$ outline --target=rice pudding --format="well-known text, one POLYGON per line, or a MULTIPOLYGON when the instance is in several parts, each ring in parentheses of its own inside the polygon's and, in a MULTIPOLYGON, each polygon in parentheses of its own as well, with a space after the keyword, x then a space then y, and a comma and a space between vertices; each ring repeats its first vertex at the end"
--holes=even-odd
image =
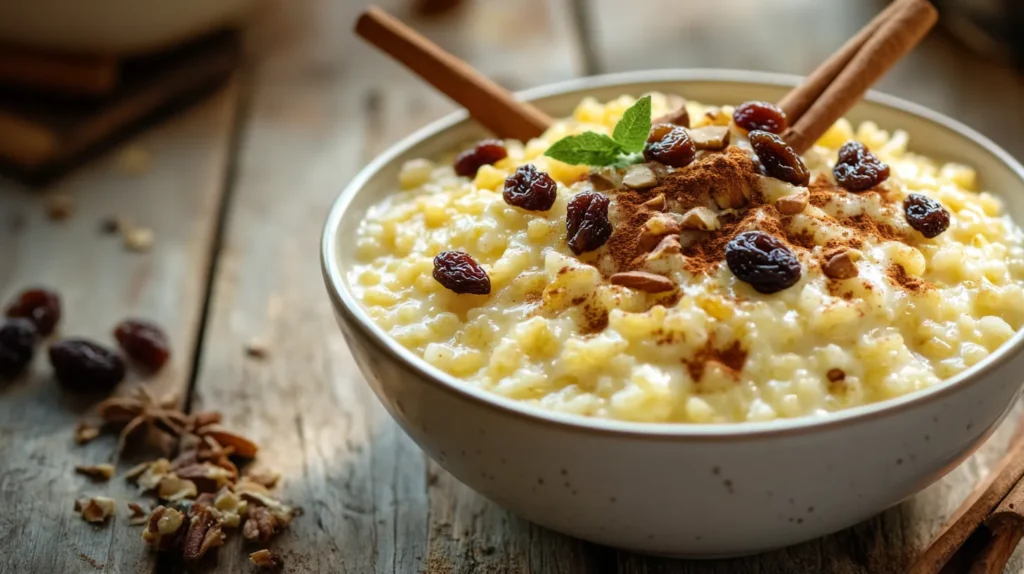
POLYGON ((585 133, 618 137, 621 117, 639 103, 627 96, 604 104, 585 98, 572 115, 533 140, 471 143, 457 156, 410 161, 403 167, 395 194, 370 210, 358 231, 358 260, 347 266, 349 282, 372 318, 400 343, 435 366, 472 385, 545 408, 587 416, 650 422, 735 422, 818 415, 899 396, 934 384, 977 363, 1009 339, 1024 321, 1024 248, 1021 233, 992 194, 979 190, 971 167, 935 161, 909 152, 907 134, 840 120, 808 151, 794 159, 776 134, 784 129, 750 106, 711 106, 654 93, 648 102, 656 121, 641 155, 624 153, 608 166, 572 165, 549 156, 570 135, 585 133))

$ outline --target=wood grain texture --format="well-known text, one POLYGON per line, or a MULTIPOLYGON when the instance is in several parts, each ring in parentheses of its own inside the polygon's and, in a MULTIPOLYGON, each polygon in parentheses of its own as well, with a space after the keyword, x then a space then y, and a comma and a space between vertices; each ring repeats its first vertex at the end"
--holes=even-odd
MULTIPOLYGON (((141 135, 133 144, 149 152, 151 159, 148 171, 133 176, 118 168, 117 151, 60 183, 56 189, 74 198, 77 212, 63 223, 47 220, 43 192, 34 192, 6 181, 0 183, 0 300, 5 302, 25 286, 50 285, 64 296, 64 313, 59 334, 85 336, 112 346, 114 324, 127 316, 142 316, 164 325, 176 351, 170 364, 152 381, 163 392, 185 396, 192 368, 192 356, 205 296, 211 244, 224 181, 238 88, 232 84, 169 122, 141 135), (155 231, 156 241, 149 253, 128 253, 118 237, 100 234, 100 219, 120 213, 155 231)), ((72 472, 75 465, 107 462, 115 447, 114 437, 104 437, 78 448, 72 439, 77 421, 92 413, 95 402, 63 392, 53 380, 43 347, 38 354, 31 373, 0 386, 0 547, 0 571, 13 573, 45 572, 64 573, 87 572, 102 564, 104 572, 140 572, 149 561, 138 527, 128 526, 125 503, 140 498, 121 478, 98 484, 72 472), (72 512, 74 499, 85 494, 109 496, 118 500, 118 520, 103 527, 88 525, 72 512)), ((118 390, 122 393, 143 377, 133 372, 118 390)))
MULTIPOLYGON (((278 1, 254 29, 252 44, 259 57, 250 112, 243 138, 224 247, 219 263, 193 407, 224 411, 227 423, 264 445, 259 458, 283 472, 281 495, 306 510, 272 545, 295 572, 570 572, 590 557, 585 544, 550 535, 485 501, 432 465, 388 417, 361 378, 336 325, 322 283, 318 259, 319 233, 329 206, 350 177, 378 152, 418 127, 454 109, 444 97, 348 32, 361 8, 360 4, 322 0, 300 3, 278 1), (251 337, 268 341, 271 354, 262 362, 245 357, 243 347, 251 337)), ((514 89, 570 77, 578 73, 567 18, 559 2, 480 0, 438 19, 418 19, 406 9, 408 2, 386 2, 384 8, 505 86, 514 89)), ((220 550, 218 568, 226 573, 246 570, 246 557, 237 540, 220 550)))

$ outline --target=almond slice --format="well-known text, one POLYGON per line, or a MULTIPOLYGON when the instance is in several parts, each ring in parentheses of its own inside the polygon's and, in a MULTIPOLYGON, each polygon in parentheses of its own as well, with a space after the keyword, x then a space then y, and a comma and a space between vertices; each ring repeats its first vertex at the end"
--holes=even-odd
POLYGON ((658 293, 673 290, 676 286, 671 280, 663 276, 641 271, 632 271, 628 272, 622 272, 613 274, 609 279, 612 284, 650 293, 658 293))
POLYGON ((657 176, 652 168, 643 164, 637 164, 629 167, 622 179, 623 184, 633 189, 647 189, 656 185, 659 182, 657 176))

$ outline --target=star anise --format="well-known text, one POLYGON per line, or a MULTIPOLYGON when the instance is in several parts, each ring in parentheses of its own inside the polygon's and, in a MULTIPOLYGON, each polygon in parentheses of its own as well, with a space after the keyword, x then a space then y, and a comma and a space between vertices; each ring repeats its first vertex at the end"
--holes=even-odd
POLYGON ((98 415, 107 425, 122 426, 117 451, 118 456, 124 451, 128 439, 142 427, 148 431, 155 429, 173 438, 181 437, 190 423, 190 417, 178 410, 176 398, 170 396, 157 400, 144 387, 138 387, 134 396, 112 397, 102 402, 97 408, 98 415))

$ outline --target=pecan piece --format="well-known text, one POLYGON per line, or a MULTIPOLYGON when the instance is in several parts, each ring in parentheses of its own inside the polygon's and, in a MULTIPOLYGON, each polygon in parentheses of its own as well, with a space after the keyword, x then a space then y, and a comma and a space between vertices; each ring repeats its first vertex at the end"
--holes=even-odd
POLYGON ((109 464, 99 464, 97 465, 81 465, 75 467, 75 471, 80 474, 87 476, 95 480, 106 481, 110 480, 113 477, 115 470, 113 466, 109 464))
POLYGON ((659 275, 640 271, 631 271, 629 272, 622 272, 613 274, 609 279, 612 284, 650 293, 655 293, 667 291, 674 289, 675 285, 670 279, 659 275))
POLYGON ((682 229, 681 225, 676 219, 677 215, 673 216, 669 214, 656 213, 649 219, 645 223, 639 239, 640 245, 646 250, 653 249, 665 235, 669 235, 678 234, 682 229))
POLYGON ((111 498, 97 496, 76 500, 74 508, 76 512, 79 512, 83 520, 92 523, 102 523, 115 514, 116 510, 115 503, 111 498))
POLYGON ((258 446, 250 440, 240 435, 228 431, 219 425, 215 424, 198 429, 197 432, 200 436, 212 438, 221 445, 232 448, 235 455, 245 458, 254 458, 258 450, 258 446))
POLYGON ((229 470, 208 462, 189 464, 178 469, 174 472, 179 478, 191 481, 195 485, 199 492, 216 492, 233 481, 235 475, 229 470))
POLYGON ((680 224, 682 228, 686 230, 711 231, 719 229, 721 226, 717 215, 707 207, 698 206, 684 213, 680 224))
POLYGON ((133 502, 128 502, 127 505, 131 513, 129 520, 129 524, 134 526, 147 524, 149 521, 149 514, 140 504, 133 502))
POLYGON ((809 191, 802 188, 799 192, 779 198, 775 203, 776 208, 782 215, 793 215, 802 213, 809 203, 809 191))
POLYGON ((184 513, 172 508, 157 506, 149 516, 146 530, 142 534, 143 540, 150 546, 159 551, 169 551, 178 547, 188 528, 188 523, 184 513))
POLYGON ((268 488, 274 488, 282 476, 279 472, 268 469, 261 469, 248 472, 244 478, 268 488))
POLYGON ((276 534, 279 525, 277 520, 266 507, 260 506, 256 506, 249 509, 248 518, 243 526, 242 535, 248 540, 258 540, 265 544, 276 534))
POLYGON ((75 432, 75 440, 77 444, 82 445, 98 437, 100 433, 100 429, 91 423, 83 421, 77 425, 75 432))
POLYGON ((177 501, 196 497, 198 493, 198 489, 195 483, 190 480, 182 479, 172 473, 160 479, 157 489, 157 494, 160 499, 170 501, 177 501))
POLYGON ((280 570, 283 566, 283 561, 279 556, 275 555, 268 549, 262 549, 252 553, 249 557, 251 563, 260 569, 269 570, 280 570))
POLYGON ((220 522, 214 511, 205 506, 200 506, 190 519, 188 528, 184 539, 182 556, 186 563, 193 564, 198 562, 213 548, 223 545, 225 539, 220 522))

